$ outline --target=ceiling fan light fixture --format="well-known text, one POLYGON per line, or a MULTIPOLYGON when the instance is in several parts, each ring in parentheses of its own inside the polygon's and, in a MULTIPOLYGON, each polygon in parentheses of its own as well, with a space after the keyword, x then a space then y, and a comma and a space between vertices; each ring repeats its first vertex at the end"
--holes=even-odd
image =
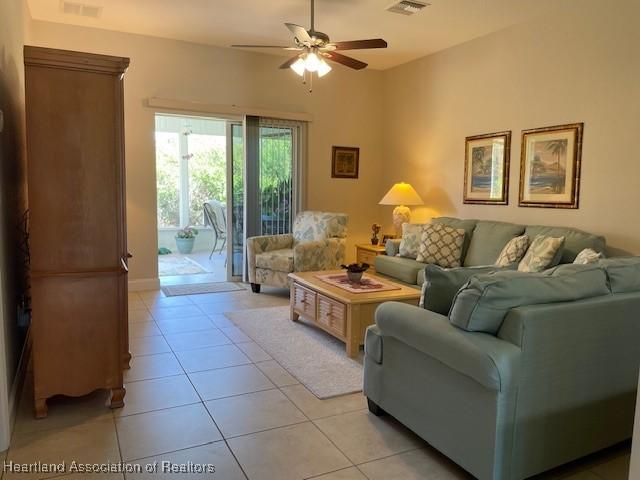
POLYGON ((312 51, 307 54, 305 59, 304 61, 306 70, 310 72, 314 72, 317 71, 321 63, 320 59, 316 53, 312 51))
POLYGON ((323 59, 322 59, 317 70, 318 76, 321 77, 325 76, 328 73, 332 70, 332 67, 323 59))
POLYGON ((304 75, 306 67, 305 66, 305 62, 302 58, 298 58, 290 67, 297 75, 302 76, 304 75))

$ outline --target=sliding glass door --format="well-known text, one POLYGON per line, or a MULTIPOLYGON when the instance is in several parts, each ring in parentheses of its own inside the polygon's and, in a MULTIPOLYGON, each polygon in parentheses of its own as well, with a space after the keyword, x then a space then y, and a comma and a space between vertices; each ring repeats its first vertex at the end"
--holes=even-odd
POLYGON ((228 247, 228 256, 231 260, 227 267, 228 279, 237 281, 242 280, 244 268, 244 241, 245 237, 244 220, 245 196, 244 179, 245 163, 244 128, 242 123, 230 122, 227 124, 228 160, 228 177, 229 193, 228 197, 230 200, 227 211, 227 216, 231 219, 230 226, 230 239, 228 247))
POLYGON ((245 243, 240 241, 252 236, 285 234, 291 232, 293 220, 301 205, 300 185, 302 177, 300 163, 302 149, 303 125, 298 122, 291 122, 247 116, 244 123, 244 137, 240 138, 240 130, 232 129, 232 138, 238 137, 238 145, 242 145, 242 150, 233 148, 234 152, 232 178, 229 183, 234 186, 233 201, 233 208, 239 218, 243 214, 242 221, 234 225, 234 243, 238 250, 234 255, 233 275, 236 279, 241 273, 244 278, 245 269, 243 256, 245 243), (239 235, 243 228, 243 236, 239 235))
POLYGON ((266 235, 272 235, 290 233, 296 205, 293 179, 294 175, 294 127, 278 126, 261 121, 259 132, 260 138, 259 161, 259 178, 261 234, 266 235))

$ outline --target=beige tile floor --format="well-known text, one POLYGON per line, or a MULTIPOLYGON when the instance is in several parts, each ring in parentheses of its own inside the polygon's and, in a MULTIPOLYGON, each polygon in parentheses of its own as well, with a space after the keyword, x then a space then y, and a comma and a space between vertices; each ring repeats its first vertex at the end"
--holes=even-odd
MULTIPOLYGON (((319 480, 443 480, 472 478, 392 418, 368 414, 365 398, 359 393, 320 401, 222 314, 226 311, 287 305, 287 291, 266 288, 260 296, 245 291, 167 298, 159 291, 132 293, 130 297, 130 343, 133 356, 131 370, 126 372, 126 406, 113 412, 104 407, 105 394, 101 391, 80 399, 55 399, 50 402, 49 417, 43 420, 33 420, 30 400, 31 382, 27 381, 20 404, 10 451, 0 453, 0 459, 21 462, 45 461, 120 462, 143 465, 162 462, 208 464, 215 465, 216 473, 126 473, 126 479, 153 479, 288 480, 313 478, 319 480)), ((630 448, 622 445, 539 476, 535 480, 627 480, 630 448)), ((123 474, 68 474, 52 473, 47 475, 5 474, 2 479, 50 478, 124 480, 123 474)))

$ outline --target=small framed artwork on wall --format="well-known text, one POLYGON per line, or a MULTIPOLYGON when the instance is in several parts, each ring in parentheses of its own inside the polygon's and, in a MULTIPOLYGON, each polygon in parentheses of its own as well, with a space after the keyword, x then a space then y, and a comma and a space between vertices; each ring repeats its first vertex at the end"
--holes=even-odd
POLYGON ((520 177, 519 206, 524 207, 539 207, 577 209, 579 205, 580 178, 583 123, 564 125, 524 130, 522 134, 520 177))
POLYGON ((468 204, 501 205, 508 205, 509 174, 511 135, 511 131, 506 131, 481 135, 466 137, 466 146, 464 180, 464 188, 463 203, 468 204))
POLYGON ((344 178, 357 179, 359 172, 359 148, 354 147, 332 146, 332 178, 344 178))

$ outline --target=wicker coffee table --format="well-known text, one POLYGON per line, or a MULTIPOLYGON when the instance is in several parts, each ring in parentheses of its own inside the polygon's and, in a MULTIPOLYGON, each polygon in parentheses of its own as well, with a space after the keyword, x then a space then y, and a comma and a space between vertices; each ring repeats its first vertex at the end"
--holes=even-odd
POLYGON ((374 322, 374 314, 377 307, 382 303, 389 301, 397 301, 413 305, 418 305, 421 290, 396 283, 374 274, 367 274, 367 278, 398 287, 394 290, 353 293, 319 279, 317 275, 340 274, 345 271, 325 272, 301 272, 288 274, 292 281, 290 301, 291 319, 296 322, 301 315, 333 336, 345 342, 347 355, 352 358, 358 355, 360 345, 363 345, 366 328, 374 322))

